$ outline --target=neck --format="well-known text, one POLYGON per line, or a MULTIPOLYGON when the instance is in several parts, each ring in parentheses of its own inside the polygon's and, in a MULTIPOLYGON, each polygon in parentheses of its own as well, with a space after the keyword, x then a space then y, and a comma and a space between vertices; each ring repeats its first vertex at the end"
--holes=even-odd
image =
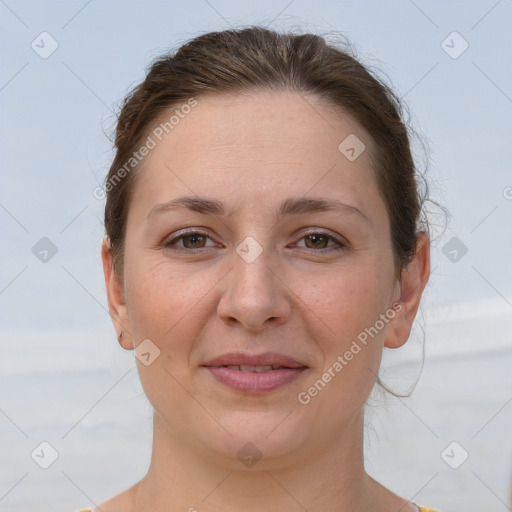
POLYGON ((155 412, 152 460, 147 475, 136 487, 134 494, 134 510, 151 510, 155 512, 175 510, 206 512, 222 510, 226 512, 245 510, 306 510, 311 511, 340 510, 360 511, 369 509, 382 510, 383 498, 391 503, 389 493, 366 474, 363 459, 363 414, 361 410, 345 428, 333 438, 313 441, 314 449, 292 461, 284 461, 270 468, 256 465, 251 469, 241 470, 217 464, 214 457, 207 458, 204 453, 175 437, 165 421, 155 412))

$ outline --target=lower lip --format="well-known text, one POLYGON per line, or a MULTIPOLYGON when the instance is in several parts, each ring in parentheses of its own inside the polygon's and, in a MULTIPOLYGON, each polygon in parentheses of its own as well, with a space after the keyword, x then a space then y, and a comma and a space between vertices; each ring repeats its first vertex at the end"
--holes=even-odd
POLYGON ((283 386, 291 382, 304 372, 306 368, 304 367, 294 369, 290 368, 277 370, 271 370, 264 372, 244 372, 224 367, 206 367, 213 375, 217 380, 229 387, 241 391, 256 393, 270 392, 283 386))

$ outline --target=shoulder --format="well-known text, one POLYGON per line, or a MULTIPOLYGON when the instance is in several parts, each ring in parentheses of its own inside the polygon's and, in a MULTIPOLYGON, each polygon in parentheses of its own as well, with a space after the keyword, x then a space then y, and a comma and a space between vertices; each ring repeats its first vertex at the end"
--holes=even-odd
POLYGON ((77 512, 129 512, 133 510, 133 495, 135 491, 136 485, 135 485, 130 488, 111 498, 96 505, 79 509, 74 512, 77 512))

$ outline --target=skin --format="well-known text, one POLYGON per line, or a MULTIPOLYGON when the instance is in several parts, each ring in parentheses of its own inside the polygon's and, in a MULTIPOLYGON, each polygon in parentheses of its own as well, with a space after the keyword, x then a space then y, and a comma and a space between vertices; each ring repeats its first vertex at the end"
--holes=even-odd
POLYGON ((148 367, 137 360, 142 385, 154 409, 153 455, 147 475, 130 489, 98 506, 104 512, 191 510, 203 511, 332 510, 399 512, 418 511, 416 506, 381 486, 366 474, 363 462, 363 410, 378 373, 383 347, 396 348, 406 343, 430 269, 429 242, 425 235, 418 235, 418 252, 397 281, 387 211, 371 170, 372 139, 350 116, 315 97, 294 92, 260 92, 249 94, 202 96, 197 105, 143 161, 129 209, 123 275, 115 275, 107 239, 102 252, 109 307, 117 331, 123 330, 121 345, 129 351, 148 338, 161 352, 148 367), (230 352, 260 353, 270 351, 288 355, 309 367, 294 381, 266 395, 235 391, 217 381, 202 365, 211 358, 230 352), (399 302, 401 308, 370 341, 306 406, 298 402, 298 394, 310 388, 362 332, 399 302), (152 207, 183 195, 206 196, 223 202, 234 214, 224 217, 180 208, 147 217, 152 207), (289 215, 276 222, 274 212, 281 202, 291 197, 335 198, 354 208, 289 215), (355 134, 367 148, 355 161, 349 161, 337 148, 349 134, 355 134), (263 252, 249 264, 235 250, 248 235, 255 239, 263 252), (249 441, 264 455, 251 469, 243 466, 236 453, 249 441), (210 238, 177 240, 182 252, 163 245, 182 233, 183 228, 196 228, 210 238), (307 235, 313 232, 331 236, 347 244, 339 250, 333 239, 321 239, 315 246, 307 235))

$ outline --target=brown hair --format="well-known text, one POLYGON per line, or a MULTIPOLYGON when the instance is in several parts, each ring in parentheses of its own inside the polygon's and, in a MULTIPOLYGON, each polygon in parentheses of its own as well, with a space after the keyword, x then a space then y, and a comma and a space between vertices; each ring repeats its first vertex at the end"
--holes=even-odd
POLYGON ((389 214, 393 249, 397 270, 401 270, 415 253, 423 201, 418 189, 417 174, 411 152, 408 131, 403 119, 403 112, 400 100, 384 82, 374 76, 348 52, 327 43, 323 37, 311 34, 283 34, 261 27, 252 27, 242 29, 208 33, 195 38, 180 47, 175 53, 161 56, 151 66, 144 81, 134 88, 124 100, 118 119, 115 137, 116 155, 106 179, 107 195, 105 210, 105 227, 112 252, 115 272, 122 276, 126 222, 128 209, 136 175, 136 165, 132 172, 124 172, 120 179, 120 171, 147 136, 152 125, 173 107, 206 94, 269 89, 290 90, 314 94, 328 102, 345 110, 371 135, 376 148, 373 158, 376 180, 389 214))

